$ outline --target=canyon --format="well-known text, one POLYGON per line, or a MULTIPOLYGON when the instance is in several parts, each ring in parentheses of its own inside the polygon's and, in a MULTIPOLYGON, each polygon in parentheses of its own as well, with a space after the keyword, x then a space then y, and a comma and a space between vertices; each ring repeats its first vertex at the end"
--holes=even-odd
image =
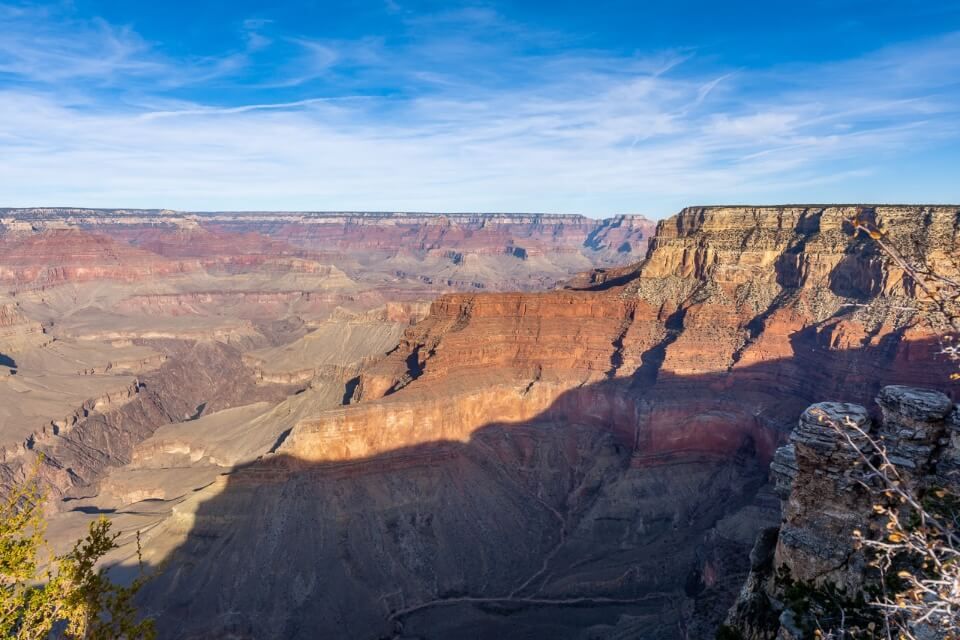
POLYGON ((756 538, 791 516, 767 475, 807 406, 824 401, 868 405, 889 384, 932 388, 954 403, 960 398, 937 328, 925 320, 926 292, 850 221, 860 210, 912 264, 960 278, 960 206, 690 207, 655 224, 636 215, 601 220, 541 214, 182 213, 167 210, 0 209, 0 485, 20 481, 35 464, 50 494, 50 538, 61 547, 76 539, 93 517, 107 516, 121 534, 121 547, 108 558, 112 574, 126 580, 138 571, 138 539, 150 578, 140 595, 142 611, 155 618, 162 638, 711 638, 729 615, 744 584, 765 584, 750 556, 756 538))
MULTIPOLYGON (((0 459, 0 484, 22 477, 23 465, 47 445, 61 446, 64 439, 83 440, 103 427, 86 427, 109 407, 118 409, 135 399, 158 411, 151 417, 139 416, 132 430, 148 429, 127 444, 114 443, 91 455, 114 462, 128 459, 129 445, 161 424, 228 407, 263 393, 275 400, 316 377, 340 383, 354 369, 392 348, 404 327, 422 317, 434 296, 449 290, 549 287, 586 268, 602 267, 631 252, 643 252, 654 223, 635 215, 596 221, 579 216, 272 213, 268 214, 38 208, 0 210, 0 459), (169 381, 191 387, 195 375, 204 391, 175 398, 177 387, 162 388, 169 381), (214 400, 221 390, 233 389, 234 399, 214 400)), ((58 498, 89 482, 87 450, 76 461, 44 464, 44 472, 58 498)))

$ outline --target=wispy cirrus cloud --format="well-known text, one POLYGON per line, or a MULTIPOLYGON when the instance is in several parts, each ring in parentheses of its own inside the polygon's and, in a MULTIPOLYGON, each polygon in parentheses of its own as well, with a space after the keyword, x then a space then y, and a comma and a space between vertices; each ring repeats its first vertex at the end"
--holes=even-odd
MULTIPOLYGON (((960 34, 888 46, 851 59, 750 69, 701 63, 693 50, 671 50, 629 55, 579 46, 563 34, 525 29, 487 8, 405 17, 400 38, 317 39, 260 18, 237 25, 236 47, 215 56, 173 57, 129 28, 95 19, 80 21, 45 10, 0 5, 0 25, 11 37, 0 39, 0 190, 7 205, 161 206, 188 209, 546 210, 598 213, 641 209, 656 215, 696 202, 915 199, 909 184, 897 191, 878 184, 876 176, 895 168, 898 160, 960 139, 960 34), (211 81, 233 98, 228 101, 203 91, 211 81)), ((948 185, 928 199, 960 199, 958 187, 948 185)))

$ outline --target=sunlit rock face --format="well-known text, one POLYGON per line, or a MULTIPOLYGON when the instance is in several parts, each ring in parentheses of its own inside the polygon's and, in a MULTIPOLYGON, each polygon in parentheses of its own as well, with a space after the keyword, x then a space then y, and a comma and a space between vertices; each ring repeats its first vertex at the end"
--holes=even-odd
POLYGON ((103 235, 88 233, 74 228, 8 232, 0 237, 3 256, 0 260, 0 285, 15 291, 24 289, 55 285, 67 282, 80 282, 109 279, 122 281, 139 280, 150 277, 169 275, 195 270, 199 267, 194 263, 168 260, 150 252, 141 250, 103 235))
MULTIPOLYGON (((343 405, 303 416, 279 436, 270 453, 182 500, 146 536, 146 559, 163 567, 142 597, 167 637, 385 637, 702 638, 711 637, 750 570, 749 551, 758 532, 779 522, 778 503, 766 475, 771 460, 786 478, 800 458, 775 454, 805 407, 816 401, 867 403, 884 384, 920 383, 954 393, 934 334, 916 315, 918 291, 867 239, 854 237, 845 222, 855 211, 847 207, 693 208, 660 223, 646 260, 634 266, 575 278, 566 290, 517 294, 460 293, 441 296, 386 356, 363 367, 343 385, 343 405)), ((958 250, 958 209, 945 207, 878 207, 870 213, 911 258, 949 267, 958 250)))

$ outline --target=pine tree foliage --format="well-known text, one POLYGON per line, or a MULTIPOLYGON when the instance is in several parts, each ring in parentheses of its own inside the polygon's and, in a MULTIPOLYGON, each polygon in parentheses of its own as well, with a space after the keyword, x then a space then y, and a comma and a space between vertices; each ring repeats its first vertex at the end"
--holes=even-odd
POLYGON ((0 501, 0 638, 15 638, 19 640, 44 640, 54 633, 69 640, 153 640, 155 632, 152 620, 141 620, 133 600, 146 578, 142 570, 139 577, 128 587, 113 583, 98 562, 117 546, 118 533, 111 532, 111 523, 103 517, 91 523, 86 537, 78 541, 68 553, 56 557, 50 550, 45 539, 46 524, 43 509, 45 498, 35 469, 29 478, 0 501))

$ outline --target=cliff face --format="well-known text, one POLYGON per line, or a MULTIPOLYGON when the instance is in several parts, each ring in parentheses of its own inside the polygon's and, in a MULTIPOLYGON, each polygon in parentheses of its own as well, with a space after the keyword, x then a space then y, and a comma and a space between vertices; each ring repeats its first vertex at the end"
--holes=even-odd
POLYGON ((841 425, 848 418, 878 441, 882 441, 906 488, 919 495, 932 488, 945 488, 955 495, 960 491, 960 480, 955 472, 960 455, 960 406, 955 406, 946 395, 937 391, 900 386, 887 386, 875 398, 880 415, 874 420, 866 407, 856 404, 829 402, 812 405, 802 415, 790 438, 790 443, 779 449, 771 471, 784 506, 781 524, 762 533, 751 556, 751 572, 726 622, 745 640, 761 639, 796 640, 809 636, 813 622, 804 611, 794 609, 786 596, 787 579, 816 588, 836 587, 852 597, 879 579, 870 571, 865 551, 854 546, 854 530, 869 531, 874 527, 882 529, 883 520, 871 508, 879 499, 859 481, 857 453, 824 420, 831 420, 841 425))
MULTIPOLYGON (((929 329, 921 324, 916 309, 917 292, 898 267, 887 262, 868 237, 851 237, 853 208, 831 207, 823 208, 692 208, 661 224, 636 287, 640 298, 668 305, 678 301, 684 329, 666 351, 679 361, 670 369, 680 374, 704 365, 684 365, 682 353, 687 350, 694 359, 704 343, 717 346, 708 366, 733 373, 758 363, 787 356, 802 357, 804 350, 863 350, 893 342, 912 342, 929 335, 929 329)), ((960 220, 956 207, 878 207, 872 210, 877 223, 916 261, 955 274, 960 220)), ((897 370, 924 377, 922 367, 910 367, 913 360, 928 362, 927 356, 902 345, 891 347, 897 370)), ((845 387, 866 382, 862 373, 844 372, 845 387)), ((824 387, 825 380, 809 380, 821 393, 834 391, 824 387)), ((825 367, 807 366, 814 374, 825 367)))
MULTIPOLYGON (((464 294, 444 296, 435 302, 427 319, 408 331, 390 357, 360 376, 353 400, 362 404, 408 388, 405 397, 479 387, 491 380, 528 392, 538 385, 553 385, 553 394, 603 380, 619 380, 634 403, 645 402, 671 422, 685 424, 698 414, 697 401, 712 425, 722 421, 714 412, 731 411, 728 422, 756 426, 766 452, 776 432, 786 433, 794 416, 806 405, 822 396, 864 401, 884 382, 908 381, 944 385, 948 365, 929 328, 919 320, 914 286, 866 240, 857 239, 846 224, 854 210, 842 208, 689 209, 660 224, 647 258, 621 286, 598 285, 594 290, 520 294, 464 294)), ((942 208, 876 208, 876 219, 916 260, 944 267, 960 245, 960 210, 942 208)))
POLYGON ((26 316, 15 303, 0 303, 0 353, 8 354, 6 365, 11 369, 15 369, 15 362, 11 356, 32 345, 41 344, 45 341, 42 324, 26 316))
MULTIPOLYGON (((230 632, 242 637, 307 637, 318 629, 364 637, 394 634, 450 638, 468 629, 540 637, 587 637, 586 628, 608 637, 710 638, 747 573, 749 550, 758 531, 778 520, 776 502, 764 485, 765 470, 803 407, 822 399, 863 403, 887 383, 922 383, 948 390, 950 366, 917 314, 918 294, 897 268, 845 225, 852 207, 774 207, 768 208, 694 208, 660 223, 645 262, 613 274, 578 279, 574 289, 532 294, 455 294, 439 297, 426 318, 407 330, 396 349, 345 385, 348 405, 299 420, 265 459, 231 475, 212 492, 183 504, 176 519, 153 533, 181 541, 168 560, 183 569, 155 580, 146 596, 171 634, 230 632), (259 579, 279 567, 296 581, 269 585, 279 601, 300 602, 294 610, 258 601, 259 579), (254 544, 265 527, 272 541, 253 557, 236 551, 254 544), (328 571, 324 576, 303 566, 319 558, 328 571), (227 620, 210 612, 243 611, 227 620), (307 510, 303 521, 285 516, 307 510), (227 601, 208 596, 228 592, 227 601)), ((960 248, 960 209, 945 207, 877 207, 872 213, 912 260, 948 266, 960 248)))

